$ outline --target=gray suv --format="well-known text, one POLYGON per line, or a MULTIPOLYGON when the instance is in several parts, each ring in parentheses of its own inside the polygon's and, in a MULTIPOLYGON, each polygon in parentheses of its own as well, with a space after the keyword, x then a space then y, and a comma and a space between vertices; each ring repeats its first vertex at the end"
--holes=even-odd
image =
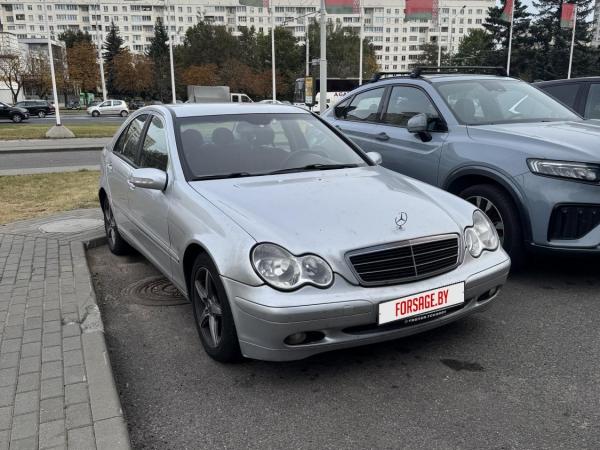
POLYGON ((355 90, 324 114, 324 118, 355 141, 366 152, 380 152, 386 167, 445 189, 470 201, 486 213, 493 223, 507 251, 516 263, 523 258, 525 249, 533 247, 584 252, 600 252, 600 121, 586 121, 552 98, 526 82, 500 75, 437 73, 417 69, 409 74, 378 74, 371 82, 355 90))

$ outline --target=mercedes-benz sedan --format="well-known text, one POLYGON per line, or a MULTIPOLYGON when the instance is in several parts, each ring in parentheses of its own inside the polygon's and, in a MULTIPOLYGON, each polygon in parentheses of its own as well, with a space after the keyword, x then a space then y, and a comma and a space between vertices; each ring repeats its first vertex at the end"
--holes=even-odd
POLYGON ((307 110, 282 105, 202 104, 146 107, 133 114, 102 153, 102 172, 99 192, 110 249, 117 254, 124 254, 131 245, 143 254, 190 299, 200 339, 208 355, 220 361, 232 361, 242 356, 267 360, 294 360, 321 352, 398 338, 439 326, 488 307, 505 282, 511 260, 500 247, 497 233, 485 215, 471 204, 441 190, 378 166, 380 155, 364 153, 348 139, 307 110))

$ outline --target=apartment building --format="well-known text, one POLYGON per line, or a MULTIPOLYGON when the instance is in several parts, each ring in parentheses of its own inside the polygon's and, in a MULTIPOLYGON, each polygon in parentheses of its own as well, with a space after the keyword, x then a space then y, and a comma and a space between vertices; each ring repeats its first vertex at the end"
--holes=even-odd
POLYGON ((600 1, 597 0, 595 6, 594 15, 592 44, 598 47, 600 47, 600 1))
MULTIPOLYGON (((67 29, 78 29, 90 32, 98 41, 103 40, 106 32, 112 21, 118 26, 126 45, 131 51, 141 53, 147 49, 153 34, 153 26, 157 19, 161 18, 174 36, 174 43, 182 43, 187 29, 200 21, 204 21, 225 26, 236 34, 243 27, 254 27, 258 32, 267 33, 273 25, 269 8, 242 6, 234 0, 103 0, 74 0, 70 3, 53 1, 27 0, 0 0, 0 23, 5 31, 16 34, 19 39, 43 38, 48 28, 55 37, 67 29)), ((438 23, 428 20, 404 21, 404 0, 362 0, 361 5, 365 39, 371 40, 375 48, 377 60, 383 70, 406 70, 422 51, 420 46, 429 42, 440 42, 443 48, 456 52, 461 39, 473 28, 480 28, 487 15, 488 8, 495 5, 495 0, 439 0, 438 23)), ((303 41, 309 21, 318 17, 319 0, 273 0, 275 25, 289 28, 299 40, 303 41)), ((342 26, 360 31, 361 14, 330 14, 327 18, 342 26)))

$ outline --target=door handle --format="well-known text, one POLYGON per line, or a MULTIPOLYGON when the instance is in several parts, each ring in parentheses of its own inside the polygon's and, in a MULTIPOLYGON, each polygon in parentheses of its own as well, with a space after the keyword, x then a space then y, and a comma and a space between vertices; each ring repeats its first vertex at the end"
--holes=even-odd
POLYGON ((106 163, 106 168, 108 171, 112 171, 113 167, 111 163, 109 162, 106 163))
POLYGON ((127 182, 128 185, 130 190, 132 190, 132 191, 136 189, 136 187, 131 180, 132 179, 128 179, 127 182))
POLYGON ((375 136, 376 139, 382 141, 386 141, 390 139, 388 135, 384 132, 382 132, 376 135, 375 136))

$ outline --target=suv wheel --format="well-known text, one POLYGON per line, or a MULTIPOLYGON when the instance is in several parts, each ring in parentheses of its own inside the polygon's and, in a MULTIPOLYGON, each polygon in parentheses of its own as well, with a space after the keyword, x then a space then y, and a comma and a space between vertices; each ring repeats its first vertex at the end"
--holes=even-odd
POLYGON ((93 117, 97 117, 101 114, 97 111, 95 110, 93 112, 92 110, 92 115, 93 117))
POLYGON ((128 113, 128 112, 124 110, 120 112, 120 116, 123 117, 127 117, 128 113))
POLYGON ((14 123, 21 123, 23 119, 23 117, 19 114, 14 114, 11 118, 14 123))
POLYGON ((37 115, 38 115, 39 118, 44 118, 46 117, 46 113, 43 111, 39 111, 37 115))
POLYGON ((513 265, 518 267, 524 260, 524 256, 522 229, 519 215, 517 209, 509 195, 505 191, 498 187, 490 184, 480 184, 468 188, 462 191, 459 195, 464 199, 473 204, 483 211, 488 217, 497 231, 502 245, 513 261, 513 265))

